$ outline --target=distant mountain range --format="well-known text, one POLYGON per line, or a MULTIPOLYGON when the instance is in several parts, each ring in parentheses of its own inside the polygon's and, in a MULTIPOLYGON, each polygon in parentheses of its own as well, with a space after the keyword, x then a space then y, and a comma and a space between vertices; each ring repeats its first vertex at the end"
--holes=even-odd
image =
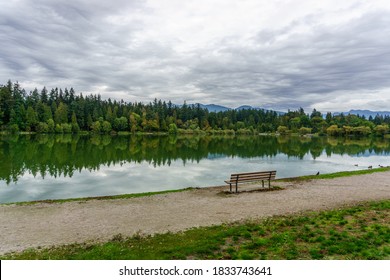
MULTIPOLYGON (((224 112, 230 110, 242 110, 247 109, 264 110, 268 110, 263 108, 258 107, 254 107, 249 105, 243 105, 236 108, 230 108, 225 106, 214 104, 206 104, 197 103, 195 104, 189 104, 190 106, 193 105, 197 106, 199 104, 199 105, 202 109, 206 109, 210 112, 224 112)), ((352 115, 356 115, 363 116, 368 119, 370 116, 374 118, 378 115, 381 116, 390 116, 390 111, 381 111, 359 110, 354 110, 354 109, 347 112, 341 112, 345 115, 351 114, 352 115)), ((282 115, 286 113, 281 111, 275 111, 280 115, 282 115)), ((336 112, 332 114, 335 115, 339 115, 342 113, 340 112, 336 112)), ((323 113, 323 117, 325 118, 326 114, 326 112, 321 112, 323 113)), ((310 111, 305 113, 310 114, 310 111)))
MULTIPOLYGON (((243 105, 239 107, 235 108, 231 108, 224 106, 213 104, 207 104, 207 105, 198 103, 199 104, 201 108, 206 109, 210 112, 222 112, 235 109, 236 110, 251 109, 255 109, 260 110, 264 108, 255 107, 248 105, 243 105)), ((344 115, 352 114, 355 115, 364 116, 368 119, 371 115, 373 118, 378 115, 383 116, 390 116, 390 111, 381 111, 359 110, 351 110, 348 112, 343 112, 344 115)), ((286 113, 285 112, 277 111, 276 112, 281 115, 286 113)), ((338 115, 342 113, 338 112, 333 115, 338 115)), ((305 112, 309 114, 311 113, 309 112, 305 112)), ((268 109, 263 109, 266 110, 268 109)))
MULTIPOLYGON (((266 109, 263 108, 255 107, 247 105, 243 105, 239 107, 235 108, 231 108, 219 105, 213 104, 206 104, 208 105, 197 103, 193 105, 199 105, 201 108, 206 109, 210 112, 222 112, 230 110, 246 110, 250 109, 261 110, 271 111, 266 109)), ((275 111, 279 114, 285 114, 285 112, 275 111)))
POLYGON ((381 116, 390 116, 390 111, 379 111, 361 110, 351 110, 348 112, 343 114, 349 115, 347 114, 350 114, 362 116, 366 116, 364 117, 369 118, 370 116, 374 118, 375 117, 378 115, 381 116))
POLYGON ((205 105, 203 104, 197 103, 194 105, 199 105, 202 109, 206 109, 210 112, 222 112, 230 110, 232 110, 232 108, 229 108, 224 106, 213 104, 209 104, 205 105))

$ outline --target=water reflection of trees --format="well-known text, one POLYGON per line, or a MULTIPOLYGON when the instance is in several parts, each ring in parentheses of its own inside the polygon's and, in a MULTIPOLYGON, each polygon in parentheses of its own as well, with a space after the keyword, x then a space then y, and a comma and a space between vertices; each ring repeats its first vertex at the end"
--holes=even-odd
POLYGON ((18 135, 14 136, 2 136, 0 143, 0 179, 8 183, 17 182, 18 178, 27 172, 44 177, 49 175, 54 177, 63 176, 73 176, 74 172, 80 171, 84 169, 95 171, 103 164, 107 166, 129 162, 137 163, 146 162, 154 166, 165 165, 170 165, 173 161, 182 160, 184 164, 189 161, 196 162, 206 158, 227 157, 240 157, 244 158, 259 157, 273 157, 281 153, 294 157, 302 158, 309 153, 315 158, 325 152, 328 155, 334 154, 363 155, 368 153, 383 154, 389 154, 390 150, 389 140, 383 139, 368 138, 360 139, 318 138, 283 137, 272 137, 268 136, 256 137, 236 137, 210 136, 198 137, 194 136, 188 137, 150 136, 146 135, 118 136, 113 137, 106 135, 85 136, 81 135, 74 136, 70 135, 18 135))

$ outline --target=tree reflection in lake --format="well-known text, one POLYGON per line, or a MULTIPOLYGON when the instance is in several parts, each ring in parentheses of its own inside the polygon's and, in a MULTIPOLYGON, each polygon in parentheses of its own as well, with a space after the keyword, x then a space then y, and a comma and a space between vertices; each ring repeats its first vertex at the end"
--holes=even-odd
MULTIPOLYGON (((350 139, 311 137, 235 136, 161 136, 143 135, 121 136, 95 135, 91 136, 79 135, 2 135, 0 139, 0 197, 2 189, 20 182, 22 178, 29 178, 29 183, 24 187, 28 188, 33 178, 39 178, 41 184, 50 177, 51 184, 57 184, 56 178, 73 178, 75 174, 90 174, 95 177, 103 174, 117 170, 116 178, 107 178, 106 185, 124 174, 128 175, 120 185, 133 180, 128 172, 137 170, 157 184, 164 180, 169 180, 169 185, 164 188, 183 188, 187 185, 175 185, 175 174, 186 172, 190 178, 198 169, 214 169, 215 175, 211 174, 207 181, 195 182, 191 185, 202 184, 210 185, 224 183, 220 180, 237 170, 250 171, 277 167, 279 176, 297 176, 304 171, 310 172, 322 168, 321 173, 345 170, 359 162, 366 163, 355 158, 367 158, 367 156, 381 156, 380 164, 389 165, 390 140, 379 138, 350 139), (299 169, 288 163, 298 161, 299 169), (318 162, 328 162, 326 166, 318 166, 318 162), (162 174, 149 168, 164 170, 162 174), (344 165, 334 167, 344 161, 344 165), (158 173, 153 179, 153 172, 158 173)), ((70 184, 78 184, 76 180, 70 184)), ((143 182, 149 184, 153 182, 143 182)))

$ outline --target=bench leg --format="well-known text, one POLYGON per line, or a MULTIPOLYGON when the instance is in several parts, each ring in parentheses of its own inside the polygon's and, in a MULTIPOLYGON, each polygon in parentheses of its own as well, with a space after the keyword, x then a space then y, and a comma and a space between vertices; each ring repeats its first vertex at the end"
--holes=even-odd
POLYGON ((230 192, 232 192, 232 184, 230 182, 229 186, 230 184, 230 192))
POLYGON ((236 193, 238 193, 238 183, 236 181, 236 193))
POLYGON ((269 188, 271 188, 270 180, 268 181, 269 183, 269 188))
POLYGON ((262 186, 264 189, 264 180, 262 180, 262 186))

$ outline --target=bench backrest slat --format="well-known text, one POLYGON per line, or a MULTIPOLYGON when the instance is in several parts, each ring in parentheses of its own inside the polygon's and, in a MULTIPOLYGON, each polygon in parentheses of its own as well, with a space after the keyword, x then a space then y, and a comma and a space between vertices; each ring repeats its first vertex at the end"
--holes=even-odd
POLYGON ((241 176, 259 174, 276 174, 276 171, 263 171, 259 172, 253 172, 243 173, 239 173, 231 174, 231 176, 237 176, 237 175, 241 176))
POLYGON ((230 181, 231 182, 246 182, 258 180, 274 180, 276 176, 276 171, 264 171, 260 172, 255 172, 243 173, 239 173, 231 174, 230 181))

